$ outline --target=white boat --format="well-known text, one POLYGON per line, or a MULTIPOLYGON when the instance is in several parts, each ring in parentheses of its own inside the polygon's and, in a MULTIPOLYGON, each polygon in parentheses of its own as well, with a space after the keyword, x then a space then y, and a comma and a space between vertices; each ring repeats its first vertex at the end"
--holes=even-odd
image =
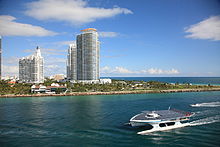
POLYGON ((130 123, 132 127, 149 126, 150 124, 151 128, 148 130, 138 132, 138 134, 144 134, 157 131, 161 131, 178 128, 187 126, 190 124, 185 122, 188 121, 190 117, 194 115, 194 113, 186 112, 174 109, 170 109, 168 110, 150 111, 144 111, 141 113, 136 115, 130 119, 130 123))

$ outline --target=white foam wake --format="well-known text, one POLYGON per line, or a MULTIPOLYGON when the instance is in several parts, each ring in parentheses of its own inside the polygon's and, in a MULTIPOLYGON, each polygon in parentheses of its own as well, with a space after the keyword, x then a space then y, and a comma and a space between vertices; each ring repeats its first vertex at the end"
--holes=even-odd
POLYGON ((146 135, 150 133, 161 131, 164 131, 173 129, 185 127, 190 126, 196 126, 208 124, 219 122, 220 122, 220 115, 216 115, 218 116, 215 116, 204 118, 190 122, 191 123, 183 123, 183 124, 181 123, 177 125, 165 127, 163 128, 157 128, 149 130, 142 131, 137 133, 138 134, 142 135, 146 135))
POLYGON ((192 107, 219 107, 220 106, 220 102, 211 102, 209 103, 203 103, 191 104, 192 107))
POLYGON ((212 117, 209 117, 205 118, 190 122, 190 126, 195 126, 209 124, 217 122, 220 122, 220 116, 216 116, 212 117))

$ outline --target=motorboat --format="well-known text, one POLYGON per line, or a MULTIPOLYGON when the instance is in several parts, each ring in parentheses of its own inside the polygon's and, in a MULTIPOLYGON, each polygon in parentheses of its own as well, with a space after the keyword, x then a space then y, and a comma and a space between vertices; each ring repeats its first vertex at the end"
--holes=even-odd
POLYGON ((194 113, 188 112, 183 111, 175 109, 167 109, 169 110, 150 111, 141 111, 143 112, 134 116, 130 119, 130 125, 133 127, 138 127, 150 125, 151 126, 149 130, 138 132, 138 134, 144 134, 157 131, 161 131, 166 130, 178 128, 187 126, 189 125, 188 121, 190 117, 194 115, 194 113))

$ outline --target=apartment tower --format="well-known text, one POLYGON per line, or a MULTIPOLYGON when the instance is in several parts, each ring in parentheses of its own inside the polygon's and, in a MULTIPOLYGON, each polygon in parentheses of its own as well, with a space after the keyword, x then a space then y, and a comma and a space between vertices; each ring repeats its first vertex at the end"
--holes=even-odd
POLYGON ((81 30, 82 33, 79 35, 77 35, 77 41, 76 39, 77 47, 77 80, 98 80, 99 78, 99 52, 100 44, 98 40, 98 34, 96 29, 92 28, 88 28, 88 29, 81 30))
POLYGON ((77 80, 77 70, 76 72, 77 68, 77 52, 76 45, 74 44, 70 44, 69 46, 67 58, 67 79, 70 80, 77 80))
POLYGON ((70 45, 67 58, 68 58, 67 65, 67 76, 70 80, 89 81, 94 81, 99 80, 99 57, 100 43, 98 39, 98 34, 96 29, 92 28, 88 28, 88 29, 81 30, 82 33, 78 35, 77 36, 76 42, 76 46, 70 45))
POLYGON ((43 83, 44 81, 43 63, 44 63, 43 57, 41 56, 41 52, 39 46, 38 48, 37 46, 36 51, 33 55, 19 59, 19 79, 21 82, 32 83, 43 83))

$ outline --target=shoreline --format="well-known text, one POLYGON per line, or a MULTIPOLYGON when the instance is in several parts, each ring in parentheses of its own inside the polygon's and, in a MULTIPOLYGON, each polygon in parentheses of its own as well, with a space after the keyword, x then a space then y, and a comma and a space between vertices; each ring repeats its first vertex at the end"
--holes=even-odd
POLYGON ((139 94, 156 93, 172 93, 189 92, 197 92, 214 91, 220 91, 220 88, 199 88, 195 89, 175 89, 157 90, 143 90, 125 91, 120 91, 102 92, 75 92, 64 94, 28 94, 16 95, 14 94, 0 95, 0 98, 9 98, 26 97, 42 97, 59 96, 79 96, 96 95, 114 95, 131 94, 139 94))

